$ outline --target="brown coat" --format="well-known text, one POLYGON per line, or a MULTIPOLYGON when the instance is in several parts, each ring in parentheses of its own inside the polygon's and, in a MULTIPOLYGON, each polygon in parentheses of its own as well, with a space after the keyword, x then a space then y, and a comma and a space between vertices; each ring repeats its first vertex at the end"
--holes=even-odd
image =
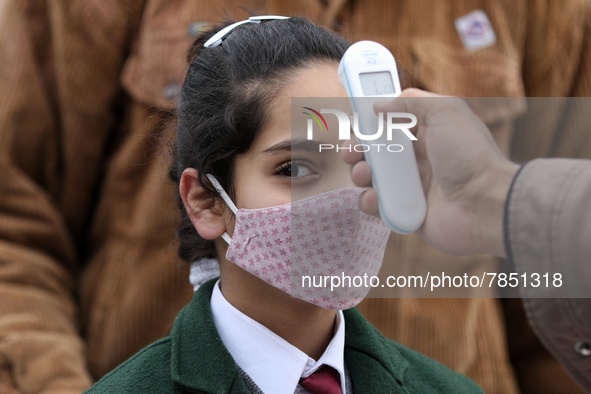
MULTIPOLYGON (((0 2, 0 301, 0 393, 77 393, 145 345, 167 333, 177 312, 192 298, 187 266, 177 259, 174 232, 178 216, 172 187, 167 177, 166 141, 172 134, 160 125, 161 114, 172 109, 186 65, 185 53, 195 31, 229 14, 236 19, 244 18, 243 0, 221 2, 168 0, 56 0, 50 1, 8 0, 0 2)), ((479 1, 383 0, 347 0, 252 1, 267 4, 259 13, 303 15, 340 30, 352 40, 372 39, 387 45, 421 86, 440 93, 471 96, 548 96, 587 95, 591 90, 589 0, 554 1, 512 0, 479 1), (485 10, 495 28, 497 44, 475 52, 465 51, 453 26, 454 19, 477 8, 485 10)), ((558 365, 535 343, 524 321, 512 317, 509 341, 506 337, 502 303, 494 299, 386 299, 367 301, 360 309, 387 335, 434 358, 473 378, 488 392, 513 393, 518 383, 535 391, 567 390, 571 384, 558 365), (533 351, 540 352, 540 356, 521 364, 533 351)), ((587 155, 591 145, 581 148, 574 137, 562 139, 559 151, 549 151, 554 129, 538 135, 533 146, 510 127, 517 110, 501 106, 486 108, 483 115, 495 125, 495 137, 504 150, 522 158, 546 154, 587 155)), ((449 261, 456 259, 434 251, 416 237, 392 236, 386 259, 409 265, 416 261, 449 261)), ((462 258, 463 263, 488 262, 487 258, 462 258)))

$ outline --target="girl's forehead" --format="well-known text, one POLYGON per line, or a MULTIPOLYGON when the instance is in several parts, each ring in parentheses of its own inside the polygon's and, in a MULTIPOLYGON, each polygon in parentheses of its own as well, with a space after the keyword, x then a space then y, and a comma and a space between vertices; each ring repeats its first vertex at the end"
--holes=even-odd
MULTIPOLYGON (((339 82, 337 75, 338 64, 326 63, 322 63, 309 68, 304 68, 297 71, 290 80, 285 85, 280 93, 272 102, 268 109, 268 121, 266 126, 255 140, 256 147, 260 149, 277 144, 288 139, 295 140, 307 138, 304 134, 300 135, 292 128, 292 98, 304 98, 335 97, 348 98, 347 93, 339 82)), ((323 139, 330 138, 327 134, 323 139)))
POLYGON ((338 63, 334 62, 314 63, 310 67, 301 68, 295 73, 291 81, 286 85, 285 94, 289 97, 347 97, 347 93, 338 80, 338 63))

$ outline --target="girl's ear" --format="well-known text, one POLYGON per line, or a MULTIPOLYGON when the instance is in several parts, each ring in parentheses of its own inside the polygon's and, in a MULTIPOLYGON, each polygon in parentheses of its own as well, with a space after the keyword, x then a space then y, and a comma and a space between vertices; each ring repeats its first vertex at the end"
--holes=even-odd
POLYGON ((223 212, 216 207, 215 201, 200 185, 198 179, 198 171, 192 168, 188 168, 183 171, 179 185, 179 191, 186 211, 194 227, 202 238, 208 240, 213 240, 219 237, 226 231, 226 227, 223 212))

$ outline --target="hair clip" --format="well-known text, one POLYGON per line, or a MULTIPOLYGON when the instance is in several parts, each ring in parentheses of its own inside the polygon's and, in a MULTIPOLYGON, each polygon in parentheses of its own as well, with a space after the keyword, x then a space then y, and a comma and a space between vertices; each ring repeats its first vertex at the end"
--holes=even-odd
POLYGON ((242 21, 236 22, 223 28, 215 34, 203 44, 205 48, 210 48, 215 47, 221 45, 222 41, 226 37, 237 27, 243 24, 248 23, 260 23, 266 20, 275 20, 286 19, 290 18, 285 16, 267 15, 260 16, 254 16, 242 21))

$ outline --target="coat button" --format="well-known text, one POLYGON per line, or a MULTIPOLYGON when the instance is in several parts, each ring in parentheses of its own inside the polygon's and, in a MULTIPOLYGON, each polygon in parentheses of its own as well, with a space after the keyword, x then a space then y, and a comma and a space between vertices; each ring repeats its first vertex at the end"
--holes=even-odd
POLYGON ((575 345, 575 351, 581 355, 582 356, 591 356, 591 343, 587 342, 577 342, 575 345))
POLYGON ((181 88, 178 82, 171 82, 167 84, 166 84, 163 89, 163 97, 167 100, 172 101, 176 99, 180 93, 181 88))

